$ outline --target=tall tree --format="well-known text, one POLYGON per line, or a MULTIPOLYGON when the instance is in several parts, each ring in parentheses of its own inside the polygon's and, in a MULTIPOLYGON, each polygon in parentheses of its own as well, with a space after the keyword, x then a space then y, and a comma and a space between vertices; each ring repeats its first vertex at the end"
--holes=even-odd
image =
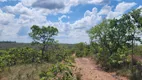
POLYGON ((52 26, 45 27, 44 25, 41 29, 39 26, 35 25, 34 24, 31 28, 32 32, 28 34, 30 35, 29 36, 33 39, 33 43, 37 43, 42 44, 42 58, 43 58, 45 51, 46 45, 48 48, 48 45, 54 43, 55 41, 54 40, 54 36, 58 34, 58 29, 52 26))
POLYGON ((132 76, 134 71, 133 69, 133 65, 134 61, 133 62, 134 49, 135 41, 140 42, 142 43, 140 35, 142 32, 142 8, 134 10, 133 11, 129 13, 124 15, 122 18, 123 22, 123 26, 126 26, 127 28, 127 41, 131 41, 132 52, 131 56, 132 60, 131 58, 132 61, 132 65, 131 63, 132 69, 132 76))
MULTIPOLYGON (((140 42, 141 42, 140 34, 142 33, 142 8, 134 10, 133 11, 123 15, 120 19, 116 19, 108 20, 103 21, 102 23, 94 27, 88 31, 91 41, 95 40, 94 41, 96 42, 97 40, 101 46, 103 50, 103 52, 107 53, 106 51, 108 51, 109 57, 114 54, 119 54, 118 51, 121 50, 125 50, 126 47, 132 47, 132 55, 131 53, 132 59, 132 66, 133 68, 133 63, 134 47, 135 41, 140 42), (105 49, 105 52, 104 50, 105 49)), ((133 70, 132 68, 132 72, 133 74, 133 70)))

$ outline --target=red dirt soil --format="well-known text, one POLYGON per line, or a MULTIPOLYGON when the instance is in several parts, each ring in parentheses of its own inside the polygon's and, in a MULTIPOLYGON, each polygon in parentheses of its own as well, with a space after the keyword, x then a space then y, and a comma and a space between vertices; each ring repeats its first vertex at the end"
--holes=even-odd
POLYGON ((116 76, 115 73, 109 73, 102 70, 101 71, 101 67, 100 69, 99 66, 95 64, 94 60, 93 60, 89 58, 77 58, 75 59, 76 65, 75 63, 77 70, 75 71, 78 71, 78 69, 81 75, 81 80, 128 80, 128 79, 124 77, 116 76))

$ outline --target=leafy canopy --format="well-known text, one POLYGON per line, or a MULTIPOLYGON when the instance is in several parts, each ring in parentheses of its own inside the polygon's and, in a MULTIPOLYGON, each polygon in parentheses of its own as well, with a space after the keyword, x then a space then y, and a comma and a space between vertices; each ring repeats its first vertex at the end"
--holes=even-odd
POLYGON ((58 29, 52 26, 45 27, 44 25, 41 29, 39 26, 35 25, 34 24, 31 28, 32 32, 28 34, 31 36, 29 37, 32 37, 34 41, 32 42, 36 43, 40 43, 47 44, 54 42, 54 40, 53 36, 57 35, 58 33, 58 29))

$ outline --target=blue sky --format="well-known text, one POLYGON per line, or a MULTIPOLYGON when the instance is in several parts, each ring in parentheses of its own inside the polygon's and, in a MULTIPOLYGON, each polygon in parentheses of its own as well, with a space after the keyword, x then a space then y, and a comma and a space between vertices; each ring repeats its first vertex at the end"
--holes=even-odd
POLYGON ((56 39, 61 43, 72 43, 85 42, 89 43, 89 38, 87 33, 85 32, 88 30, 92 27, 100 23, 104 18, 108 19, 117 18, 121 17, 124 14, 134 9, 141 8, 142 6, 142 1, 140 0, 0 0, 0 40, 3 41, 12 41, 23 42, 28 43, 26 42, 31 42, 32 40, 28 35, 29 32, 31 32, 30 27, 33 25, 39 25, 40 27, 45 26, 55 26, 59 31, 58 37, 57 35, 56 39))

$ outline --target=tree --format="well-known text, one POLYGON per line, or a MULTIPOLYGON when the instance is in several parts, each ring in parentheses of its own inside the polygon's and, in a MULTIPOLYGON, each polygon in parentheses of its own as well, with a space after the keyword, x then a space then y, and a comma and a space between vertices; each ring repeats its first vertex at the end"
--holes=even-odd
POLYGON ((47 46, 48 48, 48 45, 54 43, 55 41, 54 40, 54 36, 58 34, 58 29, 52 26, 45 27, 44 25, 41 29, 39 26, 35 25, 34 24, 31 28, 32 32, 28 34, 30 35, 29 36, 33 39, 33 43, 40 43, 42 46, 42 58, 43 58, 46 47, 47 46))
POLYGON ((142 43, 140 35, 142 32, 142 17, 141 12, 142 14, 142 8, 134 10, 133 11, 129 13, 124 15, 122 18, 123 22, 123 26, 126 26, 127 28, 127 41, 131 41, 131 46, 132 50, 131 59, 132 63, 131 61, 132 70, 131 68, 132 74, 133 76, 134 74, 133 75, 134 71, 133 68, 134 60, 133 62, 134 49, 135 41, 140 42, 142 43))
MULTIPOLYGON (((135 9, 137 10, 133 10, 133 11, 123 15, 120 19, 116 19, 108 20, 103 21, 101 24, 97 25, 88 31, 91 41, 91 42, 95 42, 99 44, 100 49, 100 53, 108 53, 106 58, 108 58, 109 60, 110 57, 115 59, 115 56, 114 55, 120 56, 122 55, 118 53, 122 53, 126 48, 131 47, 132 49, 132 55, 131 53, 132 59, 132 66, 133 64, 134 47, 135 41, 140 42, 141 42, 140 34, 142 33, 142 14, 141 16, 142 9, 135 9)), ((124 54, 123 52, 122 56, 124 54)), ((132 71, 133 73, 133 68, 132 71)))

